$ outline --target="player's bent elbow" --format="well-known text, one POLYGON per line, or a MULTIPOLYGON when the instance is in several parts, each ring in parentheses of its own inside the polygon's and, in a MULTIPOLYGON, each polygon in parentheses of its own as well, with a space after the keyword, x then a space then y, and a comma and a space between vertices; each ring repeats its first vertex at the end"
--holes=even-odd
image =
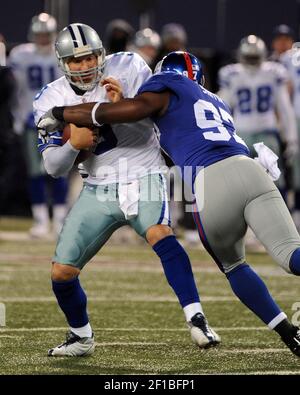
POLYGON ((44 166, 47 173, 49 175, 54 178, 58 178, 66 175, 62 172, 60 168, 54 164, 49 164, 49 160, 44 160, 44 166))
POLYGON ((59 165, 60 164, 56 161, 49 155, 44 155, 44 153, 43 152, 43 157, 44 167, 48 175, 49 175, 54 178, 58 178, 66 175, 66 173, 65 168, 59 165))
POLYGON ((50 147, 46 149, 43 153, 44 166, 47 173, 51 176, 55 178, 66 176, 71 169, 78 153, 68 149, 68 147, 64 148, 65 146, 59 147, 50 147))

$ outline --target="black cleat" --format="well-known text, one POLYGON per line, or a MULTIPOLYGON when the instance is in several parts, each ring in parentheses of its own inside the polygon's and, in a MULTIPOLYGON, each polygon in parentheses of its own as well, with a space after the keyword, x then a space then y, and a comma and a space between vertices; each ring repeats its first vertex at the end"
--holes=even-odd
POLYGON ((299 357, 300 357, 300 328, 296 326, 292 326, 292 332, 290 336, 288 337, 281 337, 282 340, 292 352, 294 354, 299 357))

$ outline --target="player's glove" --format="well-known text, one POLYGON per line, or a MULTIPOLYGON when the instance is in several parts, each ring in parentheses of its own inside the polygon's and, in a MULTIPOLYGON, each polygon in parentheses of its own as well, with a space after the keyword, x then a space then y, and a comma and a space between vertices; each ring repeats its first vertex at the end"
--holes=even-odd
POLYGON ((63 111, 63 107, 53 107, 53 108, 47 111, 39 120, 37 124, 38 129, 40 129, 46 131, 46 133, 53 132, 57 130, 62 130, 64 126, 63 116, 62 115, 63 111))
POLYGON ((277 165, 278 157, 273 151, 262 142, 257 143, 253 144, 253 146, 258 155, 258 157, 254 158, 266 171, 269 174, 273 181, 275 181, 279 179, 281 173, 280 170, 277 165))

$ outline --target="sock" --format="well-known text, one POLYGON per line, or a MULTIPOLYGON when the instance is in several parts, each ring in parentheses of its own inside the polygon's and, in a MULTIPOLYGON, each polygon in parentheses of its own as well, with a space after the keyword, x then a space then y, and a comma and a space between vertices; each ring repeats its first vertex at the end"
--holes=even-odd
POLYGON ((48 208, 46 204, 35 204, 31 206, 31 207, 33 218, 35 223, 46 226, 49 226, 49 215, 48 208))
POLYGON ((191 318, 196 314, 200 312, 201 313, 204 315, 202 307, 200 303, 193 303, 184 307, 183 309, 185 316, 187 322, 191 321, 191 318))
POLYGON ((266 286, 260 277, 246 264, 242 264, 237 267, 227 274, 227 277, 233 290, 237 297, 267 325, 282 312, 271 296, 266 286))
POLYGON ((161 260, 164 271, 169 284, 173 289, 177 296, 182 307, 195 303, 200 303, 199 297, 192 270, 189 258, 182 246, 178 242, 174 235, 166 237, 158 242, 152 247, 161 260))
POLYGON ((300 276, 300 248, 297 248, 293 253, 290 259, 289 265, 291 272, 295 275, 300 276))
POLYGON ((286 314, 283 312, 281 312, 268 323, 268 325, 269 329, 273 330, 276 327, 284 320, 288 319, 287 318, 286 314))
POLYGON ((31 177, 29 180, 29 192, 30 200, 32 205, 36 205, 45 204, 46 200, 45 181, 45 176, 38 176, 36 177, 31 177))
POLYGON ((52 180, 53 202, 54 205, 62 205, 66 204, 68 189, 68 184, 67 179, 63 177, 62 177, 57 178, 52 180))
POLYGON ((80 328, 88 324, 89 321, 86 309, 87 303, 87 299, 84 291, 81 287, 78 277, 71 280, 60 282, 52 280, 52 288, 57 300, 60 307, 64 313, 69 324, 73 328, 80 328))
POLYGON ((87 337, 92 337, 92 329, 90 325, 90 323, 89 323, 84 326, 79 328, 74 328, 70 327, 70 329, 73 333, 82 338, 87 337))
POLYGON ((65 217, 66 217, 67 211, 67 205, 65 204, 57 204, 53 206, 53 220, 60 222, 63 222, 65 217))

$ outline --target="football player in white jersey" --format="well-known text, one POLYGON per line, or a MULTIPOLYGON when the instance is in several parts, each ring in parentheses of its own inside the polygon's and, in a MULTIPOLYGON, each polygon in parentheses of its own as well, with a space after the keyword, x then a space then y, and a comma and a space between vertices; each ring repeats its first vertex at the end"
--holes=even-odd
MULTIPOLYGON (((167 280, 176 294, 183 309, 193 339, 199 347, 207 347, 219 344, 220 338, 208 325, 203 313, 188 256, 176 239, 170 227, 168 203, 164 177, 161 172, 163 164, 158 141, 154 133, 152 123, 147 119, 133 124, 104 125, 99 128, 100 135, 86 128, 79 129, 71 125, 71 133, 69 141, 62 145, 62 126, 51 131, 40 130, 39 146, 48 173, 55 177, 65 174, 71 169, 80 150, 92 148, 92 152, 84 164, 88 176, 78 199, 67 217, 58 241, 52 267, 52 287, 58 302, 70 326, 70 331, 65 342, 49 350, 48 356, 78 356, 91 354, 94 350, 94 338, 86 310, 87 298, 79 282, 78 277, 83 267, 101 248, 115 230, 124 225, 129 225, 150 244, 161 260, 167 280)), ((36 97, 34 105, 36 123, 53 106, 70 105, 93 101, 104 102, 119 100, 121 93, 125 97, 134 97, 141 84, 151 76, 151 70, 139 55, 126 52, 122 52, 105 57, 105 50, 96 31, 87 25, 76 23, 68 26, 59 33, 56 43, 56 54, 60 65, 64 73, 63 77, 47 85, 36 97)))
POLYGON ((9 59, 9 63, 13 70, 17 83, 17 104, 14 110, 15 126, 16 132, 20 134, 24 134, 24 152, 27 165, 27 169, 29 180, 29 194, 34 222, 30 231, 31 237, 48 237, 50 232, 50 226, 48 207, 47 203, 46 184, 51 182, 52 197, 53 205, 53 229, 56 234, 60 231, 66 212, 66 206, 67 184, 65 179, 52 180, 47 176, 42 164, 41 158, 34 142, 37 140, 32 108, 32 102, 36 94, 45 85, 61 76, 62 74, 58 66, 54 51, 54 42, 56 34, 56 20, 48 14, 42 13, 32 18, 28 37, 31 42, 19 45, 12 49, 9 59))
POLYGON ((129 48, 130 51, 138 53, 142 57, 153 71, 155 66, 154 62, 157 57, 159 49, 161 44, 161 40, 159 34, 155 31, 149 28, 145 28, 136 32, 134 37, 133 44, 129 48))
MULTIPOLYGON (((298 134, 298 147, 299 149, 300 135, 300 52, 299 43, 295 43, 292 49, 286 52, 282 55, 280 59, 281 63, 285 66, 288 72, 291 90, 293 107, 296 115, 298 134)), ((298 153, 293 163, 293 176, 294 198, 294 205, 293 218, 297 227, 298 231, 300 230, 300 157, 298 153)))
MULTIPOLYGON (((280 154, 280 139, 277 115, 278 113, 283 133, 283 138, 287 144, 286 154, 290 160, 294 157, 297 152, 297 136, 295 115, 290 100, 287 87, 287 73, 284 67, 278 63, 266 61, 266 47, 264 41, 253 35, 242 39, 238 51, 239 63, 227 65, 219 70, 219 80, 220 88, 219 95, 229 104, 233 111, 235 124, 239 134, 244 140, 252 151, 254 157, 253 144, 262 141, 279 156, 280 154)), ((284 186, 280 183, 280 187, 284 186)))

